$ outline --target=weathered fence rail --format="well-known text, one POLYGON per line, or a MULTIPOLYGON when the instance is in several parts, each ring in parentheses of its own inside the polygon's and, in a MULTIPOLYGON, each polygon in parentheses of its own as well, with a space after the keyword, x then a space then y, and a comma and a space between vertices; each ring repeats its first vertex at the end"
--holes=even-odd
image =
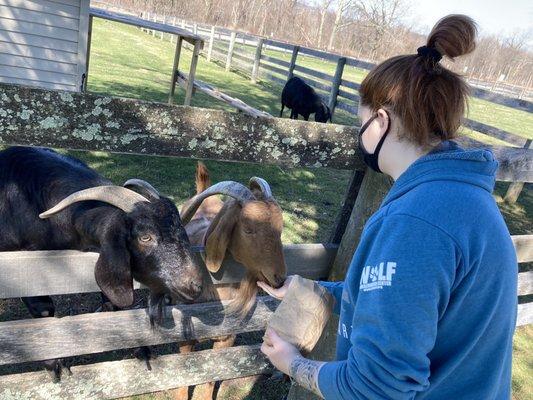
MULTIPOLYGON (((334 234, 341 239, 339 245, 286 245, 284 250, 289 273, 297 273, 313 279, 342 279, 367 218, 378 207, 390 185, 384 176, 366 171, 357 151, 357 128, 284 119, 259 119, 233 113, 85 94, 68 93, 0 84, 0 143, 59 147, 63 148, 241 161, 291 166, 312 166, 354 170, 354 177, 334 234)), ((163 328, 151 330, 145 309, 41 319, 0 322, 0 365, 21 363, 193 339, 199 339, 226 334, 263 330, 278 302, 269 298, 260 298, 251 314, 243 321, 224 314, 224 302, 165 307, 163 328)), ((271 372, 272 368, 261 354, 257 346, 239 346, 231 349, 205 351, 191 355, 172 354, 159 357, 152 361, 152 370, 148 371, 143 361, 133 359, 102 362, 72 367, 73 375, 54 385, 45 372, 0 375, 0 398, 63 399, 112 398, 168 389, 180 386, 271 372)), ((16 252, 0 253, 0 299, 33 295, 81 293, 98 291, 92 270, 98 254, 67 251, 51 252, 16 252)), ((533 150, 513 147, 490 147, 501 164, 496 177, 503 181, 533 182, 533 150)), ((227 258, 220 273, 210 277, 214 284, 236 282, 242 277, 242 266, 227 258)), ((533 261, 533 235, 513 237, 519 263, 533 261)), ((518 275, 518 295, 531 295, 533 285, 531 271, 518 275)), ((519 304, 518 325, 533 323, 533 303, 519 304)), ((325 332, 324 340, 334 340, 334 325, 325 332)), ((319 347, 321 358, 328 359, 329 354, 319 347)), ((467 146, 479 145, 470 141, 462 141, 467 146)), ((201 262, 200 249, 196 249, 197 260, 201 262)), ((306 393, 299 398, 311 398, 306 393)))
MULTIPOLYGON (((221 111, 168 105, 157 103, 87 94, 57 92, 48 90, 0 84, 0 106, 4 111, 0 116, 0 135, 2 143, 57 147, 86 150, 98 150, 142 154, 165 155, 293 166, 323 167, 364 170, 364 165, 357 152, 357 127, 312 123, 282 119, 259 119, 244 115, 221 111)), ((500 163, 498 180, 512 182, 533 182, 533 150, 509 147, 483 146, 491 149, 500 163)), ((464 145, 477 147, 481 144, 464 139, 459 139, 464 145)))
MULTIPOLYGON (((0 295, 5 298, 97 292, 99 288, 95 281, 93 269, 99 255, 93 252, 84 253, 71 250, 61 251, 34 251, 0 252, 0 295), (41 276, 38 280, 32 278, 36 276, 41 276)), ((284 256, 290 273, 306 276, 310 279, 323 279, 327 277, 330 266, 336 254, 338 245, 330 244, 304 244, 300 245, 284 245, 284 256)), ((224 268, 217 273, 208 275, 213 284, 223 284, 239 282, 244 276, 244 271, 241 265, 229 258, 224 261, 224 268)), ((194 249, 197 262, 203 266, 202 248, 194 249)), ((134 288, 138 290, 142 286, 135 281, 134 288)))
POLYGON ((145 362, 135 359, 130 359, 75 366, 71 367, 72 375, 63 376, 60 384, 53 383, 47 372, 43 371, 0 376, 0 395, 4 399, 63 400, 98 399, 111 399, 173 389, 177 387, 200 384, 210 381, 218 381, 270 373, 275 370, 260 351, 258 345, 225 348, 216 351, 208 350, 184 354, 161 355, 151 361, 151 371, 147 371, 145 362))
MULTIPOLYGON (((296 54, 336 63, 343 62, 346 66, 369 70, 375 67, 373 63, 323 51, 294 45, 290 43, 269 39, 262 38, 242 32, 233 31, 225 28, 185 21, 178 23, 183 29, 187 29, 203 37, 215 46, 215 52, 214 57, 209 57, 225 64, 227 68, 234 68, 250 76, 254 82, 256 78, 253 73, 254 63, 260 62, 257 74, 277 84, 284 84, 286 78, 292 74, 290 63, 272 54, 266 55, 265 52, 272 51, 285 54, 293 52, 297 48, 296 54), (242 45, 235 48, 235 44, 242 45)), ((293 68, 324 96, 329 97, 332 93, 336 93, 333 106, 349 112, 357 112, 358 95, 342 89, 353 89, 358 90, 359 84, 343 79, 335 83, 335 74, 318 71, 296 64, 293 68)), ((533 112, 533 102, 510 97, 480 88, 473 88, 472 95, 477 98, 525 112, 533 112)), ((515 146, 523 147, 527 138, 475 121, 467 120, 465 126, 478 132, 497 138, 515 146)), ((164 20, 163 16, 155 16, 152 12, 151 16, 157 20, 164 20)))

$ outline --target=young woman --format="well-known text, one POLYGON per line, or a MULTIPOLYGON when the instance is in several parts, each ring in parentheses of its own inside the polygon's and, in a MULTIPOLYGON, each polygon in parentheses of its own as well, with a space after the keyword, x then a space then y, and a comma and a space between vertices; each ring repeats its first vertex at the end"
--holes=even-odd
MULTIPOLYGON (((497 163, 488 150, 462 150, 451 139, 456 135, 466 108, 468 86, 461 77, 439 63, 443 55, 451 59, 471 52, 475 46, 476 26, 472 19, 463 15, 450 15, 439 21, 430 34, 426 45, 419 48, 417 54, 392 57, 374 68, 361 84, 359 116, 363 124, 359 136, 359 145, 368 167, 392 177, 396 181, 378 211, 368 220, 344 282, 321 282, 336 298, 340 316, 336 362, 321 362, 304 359, 295 347, 284 341, 272 330, 266 332, 262 350, 276 367, 310 390, 327 399, 510 399, 512 338, 515 325, 517 297, 516 289, 517 261, 508 230, 492 196, 497 163)), ((282 298, 289 283, 277 290, 259 283, 271 295, 282 298)))

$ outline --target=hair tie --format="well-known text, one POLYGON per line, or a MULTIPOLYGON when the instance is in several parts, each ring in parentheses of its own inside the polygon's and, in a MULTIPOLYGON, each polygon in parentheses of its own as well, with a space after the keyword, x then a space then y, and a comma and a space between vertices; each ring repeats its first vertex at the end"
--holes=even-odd
POLYGON ((433 47, 424 46, 422 46, 417 49, 418 56, 425 57, 432 59, 435 63, 437 63, 442 59, 442 55, 438 50, 433 47))

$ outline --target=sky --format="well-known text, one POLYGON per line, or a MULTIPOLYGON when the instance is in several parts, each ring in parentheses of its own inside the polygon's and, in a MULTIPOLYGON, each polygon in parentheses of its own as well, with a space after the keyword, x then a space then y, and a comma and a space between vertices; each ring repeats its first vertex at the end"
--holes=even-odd
POLYGON ((529 31, 529 48, 533 47, 533 0, 437 0, 409 0, 411 14, 416 17, 412 20, 416 21, 417 31, 427 34, 433 25, 443 16, 452 13, 462 13, 470 16, 478 23, 481 35, 496 34, 510 35, 518 29, 522 31, 529 31))

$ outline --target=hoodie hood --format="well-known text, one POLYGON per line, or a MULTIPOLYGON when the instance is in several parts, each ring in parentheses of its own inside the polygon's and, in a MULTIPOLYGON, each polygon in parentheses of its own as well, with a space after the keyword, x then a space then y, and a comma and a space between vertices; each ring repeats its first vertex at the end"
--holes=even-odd
POLYGON ((426 155, 420 158, 411 165, 396 181, 382 203, 382 207, 423 183, 433 181, 452 181, 461 182, 480 187, 492 194, 495 183, 495 175, 498 165, 491 151, 486 149, 461 149, 455 141, 444 141, 436 148, 426 155))

